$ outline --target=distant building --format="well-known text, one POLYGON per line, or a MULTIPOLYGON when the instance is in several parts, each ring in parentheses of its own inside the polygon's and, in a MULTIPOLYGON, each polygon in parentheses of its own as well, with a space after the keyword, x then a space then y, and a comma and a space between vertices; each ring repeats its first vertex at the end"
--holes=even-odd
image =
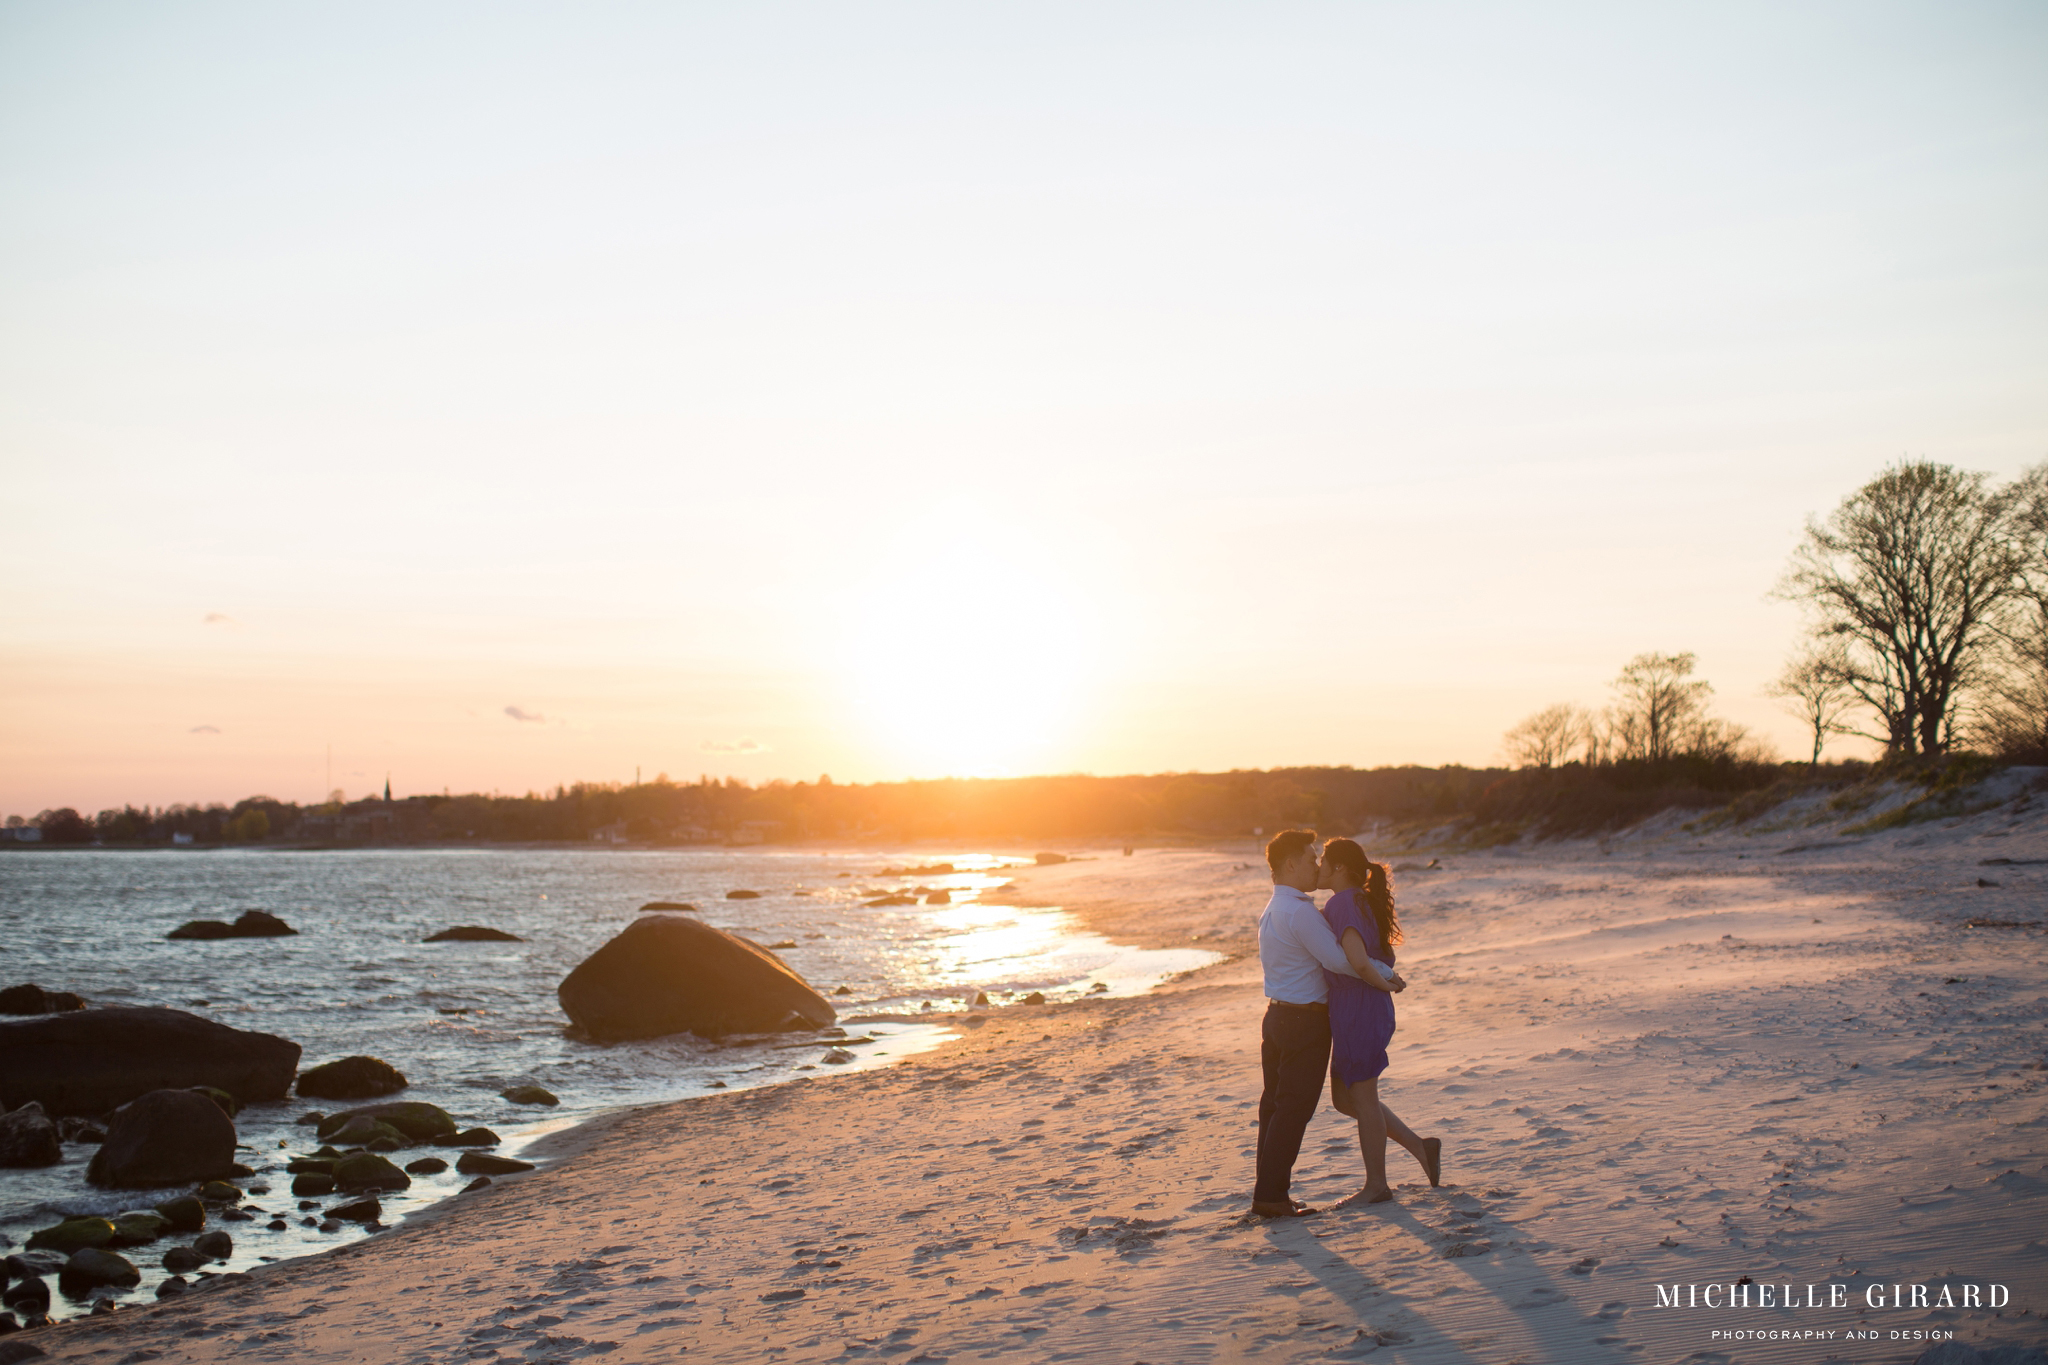
POLYGON ((592 833, 592 840, 596 842, 620 845, 628 842, 626 822, 620 821, 599 828, 592 833))
POLYGON ((10 841, 20 843, 40 843, 42 839, 42 830, 31 824, 11 827, 0 828, 0 841, 10 841))

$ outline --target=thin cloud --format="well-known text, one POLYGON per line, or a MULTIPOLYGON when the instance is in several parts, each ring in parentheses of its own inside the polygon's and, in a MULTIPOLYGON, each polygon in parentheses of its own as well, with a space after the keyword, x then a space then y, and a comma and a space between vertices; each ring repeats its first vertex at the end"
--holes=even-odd
POLYGON ((735 742, 715 741, 709 740, 703 741, 702 748, 706 752, 740 754, 764 754, 772 752, 771 748, 751 738, 743 738, 735 742))
POLYGON ((208 612, 203 619, 203 625, 239 625, 236 620, 227 614, 218 612, 208 612))
POLYGON ((204 724, 191 728, 190 734, 209 734, 216 735, 223 732, 217 727, 209 724, 204 724))
POLYGON ((542 714, 529 712, 516 705, 509 705, 504 708, 504 714, 517 722, 528 723, 544 723, 546 719, 542 714))

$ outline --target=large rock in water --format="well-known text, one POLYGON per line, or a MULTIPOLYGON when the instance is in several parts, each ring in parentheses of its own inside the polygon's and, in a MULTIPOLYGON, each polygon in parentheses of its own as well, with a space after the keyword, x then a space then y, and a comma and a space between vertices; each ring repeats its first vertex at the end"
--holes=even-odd
POLYGON ((225 1090, 247 1102, 281 1100, 287 1096, 300 1054, 300 1045, 270 1034, 239 1030, 183 1011, 156 1007, 122 1007, 85 1010, 0 1023, 0 1103, 10 1109, 34 1099, 53 1115, 98 1115, 155 1090, 205 1085, 225 1090))
POLYGON ((196 1091, 164 1089, 145 1094, 115 1113, 107 1137, 87 1168, 88 1181, 102 1187, 135 1188, 178 1184, 227 1176, 235 1163, 236 1128, 233 1122, 209 1096, 196 1091))
POLYGON ((713 1038, 732 1033, 810 1029, 830 1026, 837 1016, 829 1002, 770 951, 689 917, 656 914, 641 917, 576 967, 558 987, 558 1000, 576 1026, 594 1040, 614 1040, 651 1037, 686 1031, 713 1038))

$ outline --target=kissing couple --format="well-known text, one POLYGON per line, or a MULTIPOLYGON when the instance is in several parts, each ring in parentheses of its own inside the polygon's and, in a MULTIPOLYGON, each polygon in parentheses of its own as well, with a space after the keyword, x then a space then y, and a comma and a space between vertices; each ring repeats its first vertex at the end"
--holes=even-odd
POLYGON ((1370 861, 1355 840, 1334 837, 1318 852, 1315 832, 1295 829, 1276 834, 1265 847, 1275 887, 1259 920, 1258 942, 1268 1004, 1262 1023, 1261 1057, 1263 1076, 1252 1212, 1266 1218, 1297 1217, 1317 1212, 1290 1197, 1291 1175, 1308 1124, 1317 1107, 1327 1066, 1332 1104, 1356 1120, 1367 1183, 1351 1198, 1375 1204, 1393 1198, 1386 1174, 1386 1143, 1391 1138, 1416 1157, 1432 1187, 1441 1181, 1441 1140, 1418 1137, 1378 1096, 1378 1078, 1389 1064, 1387 1049, 1395 1030, 1394 998, 1407 984, 1394 968, 1394 945, 1402 941, 1386 865, 1370 861), (1319 890, 1334 892, 1320 910, 1309 893, 1319 890))

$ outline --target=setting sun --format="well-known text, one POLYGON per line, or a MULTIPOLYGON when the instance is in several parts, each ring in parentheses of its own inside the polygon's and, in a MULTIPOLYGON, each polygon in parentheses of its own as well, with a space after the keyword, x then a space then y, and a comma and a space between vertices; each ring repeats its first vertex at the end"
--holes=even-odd
POLYGON ((1094 662, 1093 622, 1085 599, 1051 566, 1052 555, 982 521, 955 516, 903 539, 906 548, 884 558, 848 592, 837 671, 851 709, 872 740, 915 772, 967 776, 1001 775, 1029 764, 1071 726, 1094 662))

